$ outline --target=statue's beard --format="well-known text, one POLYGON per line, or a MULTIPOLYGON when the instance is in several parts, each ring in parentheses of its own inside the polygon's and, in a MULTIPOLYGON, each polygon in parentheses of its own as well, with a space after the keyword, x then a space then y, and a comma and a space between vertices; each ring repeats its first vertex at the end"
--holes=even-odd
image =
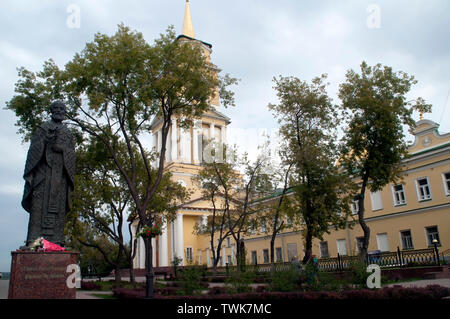
POLYGON ((52 118, 55 122, 56 121, 60 122, 64 120, 65 118, 64 114, 52 114, 52 118))

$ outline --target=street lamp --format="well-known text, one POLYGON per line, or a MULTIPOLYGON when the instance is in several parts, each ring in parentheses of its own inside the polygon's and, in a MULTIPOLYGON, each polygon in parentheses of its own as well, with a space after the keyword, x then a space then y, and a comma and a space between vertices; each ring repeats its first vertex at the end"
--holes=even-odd
POLYGON ((439 254, 438 247, 437 247, 439 242, 438 241, 436 238, 434 239, 433 239, 432 243, 433 243, 436 255, 437 264, 438 266, 440 265, 439 254))

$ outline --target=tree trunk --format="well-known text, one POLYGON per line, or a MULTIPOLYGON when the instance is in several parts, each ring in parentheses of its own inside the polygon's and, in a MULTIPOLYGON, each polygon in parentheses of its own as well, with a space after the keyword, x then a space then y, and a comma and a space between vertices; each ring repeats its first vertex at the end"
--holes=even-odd
POLYGON ((270 252, 271 270, 271 274, 274 275, 275 271, 275 261, 274 244, 276 236, 276 232, 275 231, 272 235, 272 237, 270 243, 270 252))
POLYGON ((369 244, 370 234, 370 229, 366 223, 364 219, 364 215, 365 209, 364 204, 365 192, 368 178, 364 177, 358 201, 358 217, 359 223, 363 231, 364 235, 363 244, 361 248, 360 255, 360 261, 364 263, 367 259, 367 253, 369 244))
POLYGON ((218 246, 217 251, 215 254, 213 269, 213 271, 214 277, 217 273, 217 267, 220 260, 220 248, 222 248, 218 246))
POLYGON ((136 283, 135 279, 134 270, 133 262, 132 258, 129 258, 129 262, 130 266, 129 270, 130 278, 130 283, 134 286, 132 287, 136 288, 136 283))
POLYGON ((238 241, 236 241, 236 247, 237 245, 236 251, 237 265, 238 272, 244 272, 245 270, 245 266, 246 262, 245 257, 245 245, 243 239, 238 239, 238 241))
POLYGON ((115 283, 116 287, 118 287, 120 286, 121 278, 121 269, 120 265, 123 253, 123 249, 121 245, 119 245, 119 249, 116 262, 115 263, 115 283))
POLYGON ((303 264, 307 264, 311 260, 312 256, 312 235, 309 229, 308 224, 307 226, 307 231, 305 241, 305 255, 302 261, 303 264))
POLYGON ((153 281, 154 277, 152 259, 152 247, 151 238, 147 237, 145 238, 146 258, 146 299, 153 299, 154 283, 153 281))

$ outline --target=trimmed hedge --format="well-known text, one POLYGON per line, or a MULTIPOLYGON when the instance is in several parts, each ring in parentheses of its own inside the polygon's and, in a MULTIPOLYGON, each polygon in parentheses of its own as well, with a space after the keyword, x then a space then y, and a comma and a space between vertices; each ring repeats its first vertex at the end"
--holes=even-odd
POLYGON ((81 281, 81 287, 79 287, 83 290, 102 290, 102 286, 99 285, 94 282, 86 281, 81 281))
MULTIPOLYGON (((366 289, 350 290, 339 292, 318 291, 300 292, 259 292, 232 294, 222 293, 218 292, 222 289, 215 289, 207 295, 188 296, 163 296, 155 291, 154 299, 247 299, 262 299, 273 300, 300 299, 307 300, 332 299, 387 300, 385 299, 393 300, 406 299, 408 300, 441 299, 450 295, 450 288, 437 285, 431 285, 421 288, 385 287, 381 289, 373 290, 366 289)), ((132 289, 118 288, 113 290, 114 296, 120 299, 139 299, 145 297, 145 289, 132 289)))

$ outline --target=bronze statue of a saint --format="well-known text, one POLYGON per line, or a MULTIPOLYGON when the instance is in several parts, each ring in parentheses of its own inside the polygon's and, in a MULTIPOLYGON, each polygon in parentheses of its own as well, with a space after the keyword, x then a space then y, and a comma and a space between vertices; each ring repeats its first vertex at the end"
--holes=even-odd
POLYGON ((33 134, 26 161, 24 175, 25 183, 22 206, 30 215, 26 245, 28 246, 36 239, 40 237, 64 247, 64 234, 65 216, 70 207, 70 195, 74 188, 75 154, 73 137, 69 129, 61 122, 65 119, 66 107, 62 101, 55 101, 50 105, 51 120, 43 123, 33 134))

